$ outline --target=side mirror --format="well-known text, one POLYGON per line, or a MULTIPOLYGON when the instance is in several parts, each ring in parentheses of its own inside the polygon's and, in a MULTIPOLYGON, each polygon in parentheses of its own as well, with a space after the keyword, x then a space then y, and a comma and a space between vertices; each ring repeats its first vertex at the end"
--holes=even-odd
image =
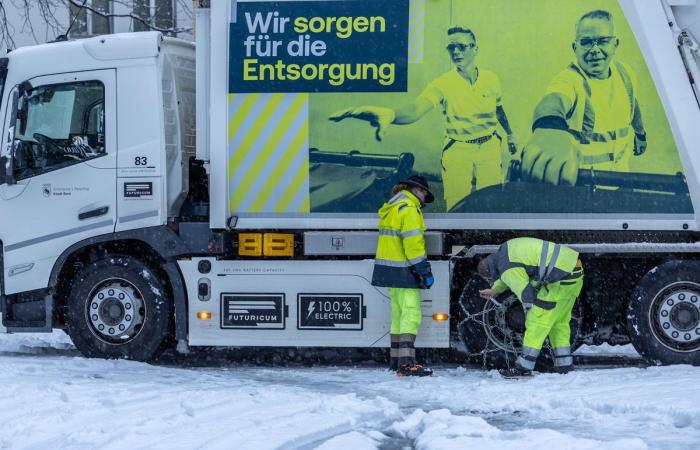
POLYGON ((27 81, 26 81, 18 85, 18 92, 19 98, 17 104, 17 118, 19 121, 19 132, 22 136, 25 134, 28 120, 29 94, 30 95, 33 88, 31 84, 27 81))

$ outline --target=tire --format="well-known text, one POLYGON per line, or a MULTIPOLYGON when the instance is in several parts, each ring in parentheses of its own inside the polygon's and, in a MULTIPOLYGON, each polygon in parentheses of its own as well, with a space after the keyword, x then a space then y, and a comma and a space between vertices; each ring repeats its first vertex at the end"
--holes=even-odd
POLYGON ((172 306, 165 296, 166 286, 152 269, 138 259, 125 256, 111 256, 91 263, 80 270, 76 277, 67 300, 66 331, 79 351, 87 357, 114 359, 122 358, 143 361, 152 360, 162 349, 170 330, 172 306))
POLYGON ((700 261, 680 261, 676 260, 664 263, 648 272, 634 289, 627 313, 627 327, 633 346, 647 362, 657 365, 680 364, 700 365, 700 261))
MULTIPOLYGON (((468 281, 463 290, 459 300, 460 306, 460 318, 458 329, 460 336, 469 356, 475 357, 486 369, 499 369, 511 367, 522 348, 523 336, 525 328, 525 315, 520 301, 510 292, 497 297, 498 305, 494 301, 482 299, 477 292, 488 287, 484 281, 474 278, 468 281)), ((576 347, 583 320, 583 311, 582 302, 579 297, 576 302, 572 313, 571 328, 572 352, 576 347)), ((554 359, 548 340, 546 340, 536 364, 536 370, 543 372, 552 370, 554 359)))

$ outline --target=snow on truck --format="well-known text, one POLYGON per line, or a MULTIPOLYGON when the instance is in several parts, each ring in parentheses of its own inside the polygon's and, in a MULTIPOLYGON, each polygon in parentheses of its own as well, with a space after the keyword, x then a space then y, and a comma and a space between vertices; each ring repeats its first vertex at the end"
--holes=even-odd
POLYGON ((455 348, 493 368, 507 364, 521 344, 525 314, 513 295, 486 301, 477 296, 484 283, 475 274, 476 263, 510 237, 533 236, 567 244, 579 251, 587 275, 571 324, 573 343, 632 344, 650 363, 700 363, 700 250, 699 237, 700 175, 697 43, 691 34, 700 12, 695 0, 440 0, 216 1, 197 11, 197 46, 153 32, 110 35, 18 49, 0 59, 0 121, 3 169, 0 173, 1 309, 3 331, 14 333, 65 329, 81 352, 91 357, 151 359, 169 345, 184 351, 190 346, 389 347, 390 302, 386 290, 370 285, 377 234, 377 210, 395 183, 416 172, 428 179, 437 200, 425 208, 427 252, 437 282, 423 295, 419 348, 455 348))

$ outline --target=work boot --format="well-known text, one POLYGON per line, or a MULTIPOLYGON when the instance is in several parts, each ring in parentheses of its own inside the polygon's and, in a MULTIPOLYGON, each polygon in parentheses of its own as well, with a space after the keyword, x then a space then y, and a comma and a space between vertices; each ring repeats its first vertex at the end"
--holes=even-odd
POLYGON ((389 370, 394 372, 398 370, 399 369, 399 365, 398 362, 399 358, 395 357, 391 357, 390 359, 389 370))
POLYGON ((532 377, 532 371, 524 368, 517 364, 512 367, 505 369, 499 369, 499 373, 505 378, 517 378, 532 377))
POLYGON ((574 366, 572 365, 569 365, 565 366, 556 366, 552 369, 556 373, 562 374, 566 374, 574 370, 574 366))
POLYGON ((415 363, 411 365, 405 364, 400 367, 396 373, 400 376, 417 376, 421 377, 426 376, 430 376, 433 374, 433 370, 429 368, 423 367, 422 365, 415 363))

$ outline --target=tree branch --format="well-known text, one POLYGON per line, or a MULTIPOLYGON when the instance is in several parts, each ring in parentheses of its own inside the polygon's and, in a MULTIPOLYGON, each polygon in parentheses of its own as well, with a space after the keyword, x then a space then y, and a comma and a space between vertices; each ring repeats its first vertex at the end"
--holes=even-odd
MULTIPOLYGON (((175 27, 169 28, 158 27, 152 23, 152 18, 147 20, 132 13, 124 14, 108 13, 94 8, 90 5, 85 5, 84 9, 90 11, 94 14, 105 17, 130 18, 143 24, 152 30, 156 31, 172 33, 188 32, 192 31, 192 27, 187 27, 179 28, 175 27)), ((83 4, 77 0, 66 0, 71 4, 75 6, 79 7, 83 4)))

